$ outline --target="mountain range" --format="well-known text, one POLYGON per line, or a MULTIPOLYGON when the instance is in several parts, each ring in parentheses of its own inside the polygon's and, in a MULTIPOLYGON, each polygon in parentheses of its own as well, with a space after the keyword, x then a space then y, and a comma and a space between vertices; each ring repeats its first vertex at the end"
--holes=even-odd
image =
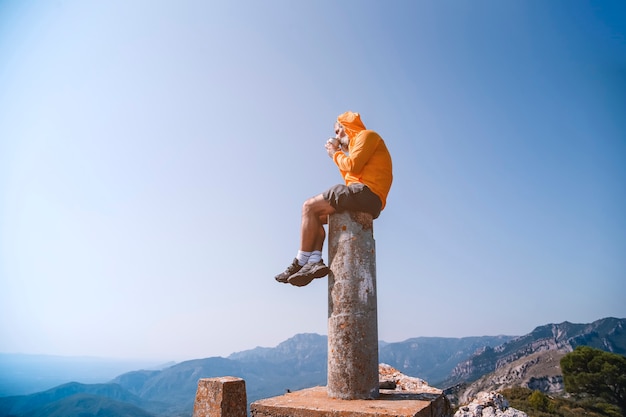
POLYGON ((108 381, 123 373, 139 369, 163 369, 174 364, 174 362, 167 363, 138 359, 116 359, 95 357, 65 356, 33 354, 18 354, 0 353, 0 397, 30 394, 42 391, 72 381, 79 381, 83 383, 94 384, 108 381))
MULTIPOLYGON (((89 384, 69 383, 35 394, 0 398, 0 417, 75 416, 110 416, 150 417, 191 416, 198 379, 222 376, 236 376, 245 379, 248 402, 279 395, 285 392, 326 384, 327 368, 327 337, 316 334, 298 334, 273 348, 257 348, 231 354, 228 358, 216 357, 186 361, 160 370, 141 370, 124 373, 105 384, 89 384)), ((379 362, 388 364, 408 375, 425 379, 430 385, 445 389, 450 398, 459 402, 476 391, 519 384, 550 392, 562 390, 562 380, 558 363, 561 356, 582 344, 624 355, 626 351, 626 319, 606 318, 587 324, 560 323, 541 326, 524 336, 491 336, 455 338, 419 337, 396 343, 379 342, 379 362)))

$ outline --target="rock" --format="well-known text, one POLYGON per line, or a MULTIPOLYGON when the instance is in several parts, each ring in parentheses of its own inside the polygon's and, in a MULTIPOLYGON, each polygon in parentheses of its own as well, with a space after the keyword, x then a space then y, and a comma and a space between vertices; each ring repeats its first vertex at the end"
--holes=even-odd
POLYGON ((419 378, 407 376, 389 365, 382 363, 379 366, 379 383, 380 389, 383 389, 406 392, 415 392, 437 394, 441 394, 444 392, 438 388, 430 387, 426 381, 419 378))
POLYGON ((478 393, 475 399, 467 405, 460 407, 453 417, 528 417, 527 414, 519 410, 509 407, 508 401, 500 394, 494 391, 489 392, 482 392, 478 393))

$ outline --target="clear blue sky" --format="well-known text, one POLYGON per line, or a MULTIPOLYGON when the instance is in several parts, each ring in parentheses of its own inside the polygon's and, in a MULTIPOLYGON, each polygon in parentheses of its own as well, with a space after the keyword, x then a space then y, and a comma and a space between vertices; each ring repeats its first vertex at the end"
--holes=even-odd
POLYGON ((327 333, 327 288, 325 278, 301 289, 276 283, 272 277, 289 265, 298 248, 301 203, 342 179, 323 147, 337 115, 347 110, 360 111, 365 125, 383 135, 393 156, 395 178, 386 209, 376 223, 379 339, 392 342, 418 336, 522 335, 540 325, 565 321, 583 323, 609 316, 626 318, 626 5, 620 1, 167 1, 0 1, 0 352, 13 352, 181 360, 228 354, 258 346, 272 347, 299 332, 327 333))

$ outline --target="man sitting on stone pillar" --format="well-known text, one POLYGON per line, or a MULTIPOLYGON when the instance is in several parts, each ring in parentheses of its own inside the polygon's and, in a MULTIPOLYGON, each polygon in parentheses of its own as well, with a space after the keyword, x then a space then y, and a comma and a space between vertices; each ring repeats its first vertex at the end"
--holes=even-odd
POLYGON ((386 205, 386 199, 392 183, 392 160, 383 139, 375 131, 367 130, 358 113, 349 111, 338 116, 334 126, 335 137, 328 140, 325 146, 326 150, 337 166, 345 182, 334 186, 324 192, 305 201, 302 210, 301 235, 300 249, 292 263, 285 271, 275 277, 278 282, 291 284, 295 286, 305 286, 314 279, 324 277, 329 273, 329 269, 322 260, 322 250, 326 234, 323 225, 327 223, 328 215, 348 210, 370 213, 375 220, 386 205))

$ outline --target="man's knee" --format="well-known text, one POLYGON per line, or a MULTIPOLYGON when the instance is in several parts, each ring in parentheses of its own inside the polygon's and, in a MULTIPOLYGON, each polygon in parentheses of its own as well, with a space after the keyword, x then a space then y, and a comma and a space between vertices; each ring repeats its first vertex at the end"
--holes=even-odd
POLYGON ((335 210, 330 203, 324 198, 323 194, 319 194, 306 200, 303 204, 302 210, 304 214, 313 214, 319 216, 326 214, 335 210))
POLYGON ((304 201, 304 202, 302 206, 302 212, 304 213, 308 212, 312 210, 314 206, 315 196, 304 201))

